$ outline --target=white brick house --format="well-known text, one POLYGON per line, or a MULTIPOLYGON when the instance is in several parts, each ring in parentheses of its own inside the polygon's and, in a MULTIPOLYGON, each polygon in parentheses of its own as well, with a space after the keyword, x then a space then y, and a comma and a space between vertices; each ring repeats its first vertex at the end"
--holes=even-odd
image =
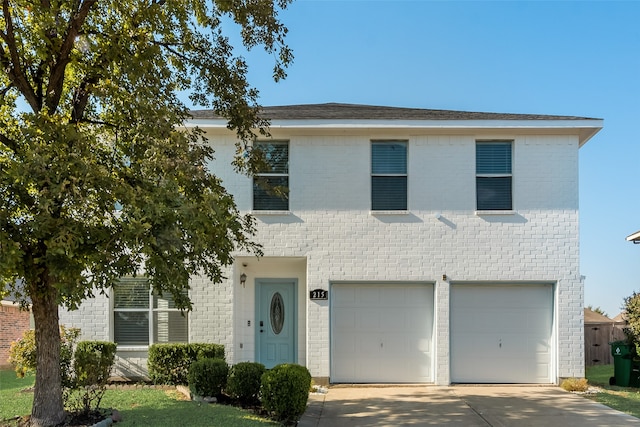
MULTIPOLYGON (((579 266, 578 208, 578 149, 602 128, 602 120, 578 117, 460 112, 337 104, 267 107, 264 116, 271 119, 271 137, 257 144, 267 152, 274 170, 255 179, 276 183, 288 189, 288 199, 265 191, 248 177, 236 174, 230 165, 234 150, 234 137, 223 120, 205 111, 195 112, 191 125, 203 128, 216 151, 215 169, 241 210, 255 214, 258 227, 257 241, 263 245, 264 258, 238 254, 225 282, 214 286, 203 278, 193 277, 191 295, 195 307, 183 324, 178 320, 166 332, 149 307, 149 340, 184 340, 225 344, 228 362, 259 361, 268 366, 284 361, 305 365, 318 380, 355 383, 557 383, 560 377, 584 377, 583 288, 579 266)), ((81 327, 86 339, 128 340, 122 330, 116 298, 95 297, 77 311, 61 313, 61 323, 81 327)), ((145 374, 146 344, 119 345, 119 369, 126 375, 145 374)), ((178 319, 168 310, 168 322, 178 319)))

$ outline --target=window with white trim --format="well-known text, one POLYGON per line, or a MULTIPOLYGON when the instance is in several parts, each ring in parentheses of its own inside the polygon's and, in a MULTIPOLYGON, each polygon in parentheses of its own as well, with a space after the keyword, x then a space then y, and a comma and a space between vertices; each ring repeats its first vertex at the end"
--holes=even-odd
POLYGON ((254 145, 254 149, 260 150, 264 156, 264 163, 260 168, 259 172, 253 177, 253 210, 260 211, 265 210, 278 211, 289 210, 289 144, 285 141, 257 141, 254 145))
POLYGON ((371 209, 375 211, 380 210, 407 210, 407 141, 392 141, 372 141, 371 146, 371 209))
POLYGON ((147 280, 139 278, 125 278, 120 280, 118 284, 113 287, 114 306, 113 311, 113 324, 114 342, 122 346, 145 346, 158 343, 188 342, 188 313, 177 309, 171 295, 153 295, 147 280))
POLYGON ((513 210, 512 193, 512 141, 476 141, 476 185, 477 207, 477 211, 508 210, 513 210))

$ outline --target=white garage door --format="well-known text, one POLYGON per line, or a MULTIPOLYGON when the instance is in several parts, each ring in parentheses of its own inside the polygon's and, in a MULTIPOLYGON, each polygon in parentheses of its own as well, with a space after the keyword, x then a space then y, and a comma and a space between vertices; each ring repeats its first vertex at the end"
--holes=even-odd
POLYGON ((338 383, 342 382, 357 383, 415 383, 432 382, 431 366, 433 317, 433 285, 423 284, 410 285, 402 284, 392 285, 334 284, 331 293, 331 381, 338 383))
POLYGON ((551 383, 551 343, 553 312, 553 291, 551 285, 523 285, 501 286, 451 285, 451 383, 551 383))

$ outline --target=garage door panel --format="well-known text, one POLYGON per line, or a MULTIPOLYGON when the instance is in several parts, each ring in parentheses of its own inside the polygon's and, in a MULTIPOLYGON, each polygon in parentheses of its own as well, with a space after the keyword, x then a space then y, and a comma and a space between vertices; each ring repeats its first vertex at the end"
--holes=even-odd
POLYGON ((341 284, 332 286, 331 314, 332 318, 331 382, 431 382, 431 355, 433 320, 433 285, 391 285, 341 284), (345 311, 355 315, 355 328, 341 328, 341 317, 345 311), (356 298, 340 300, 344 295, 356 298))
POLYGON ((553 297, 551 285, 512 285, 508 286, 464 285, 451 285, 451 381, 456 382, 551 383, 551 340, 553 313, 553 297))

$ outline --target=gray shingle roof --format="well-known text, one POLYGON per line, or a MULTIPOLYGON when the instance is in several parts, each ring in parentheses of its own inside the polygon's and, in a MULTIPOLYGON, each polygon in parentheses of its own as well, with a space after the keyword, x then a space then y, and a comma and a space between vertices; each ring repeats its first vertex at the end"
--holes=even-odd
MULTIPOLYGON (((311 104, 280 106, 268 106, 262 108, 262 118, 273 120, 325 120, 329 119, 364 120, 593 120, 593 118, 568 116, 529 114, 496 113, 410 108, 334 103, 326 103, 324 104, 311 104)), ((193 119, 223 119, 211 110, 191 110, 193 119)))

